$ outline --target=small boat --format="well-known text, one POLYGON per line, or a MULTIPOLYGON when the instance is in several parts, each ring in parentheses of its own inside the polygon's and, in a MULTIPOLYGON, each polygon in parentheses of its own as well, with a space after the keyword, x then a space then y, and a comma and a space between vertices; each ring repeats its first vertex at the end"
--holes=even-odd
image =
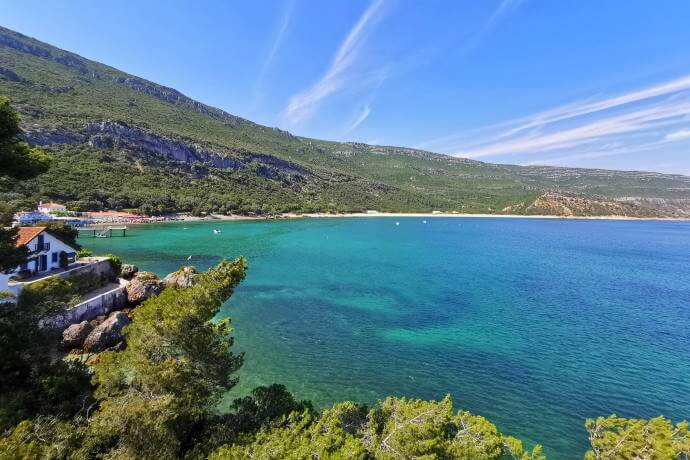
POLYGON ((425 224, 428 222, 425 220, 423 220, 422 223, 425 224))
POLYGON ((400 225, 400 222, 396 222, 395 225, 398 226, 400 225))
POLYGON ((221 232, 221 230, 215 229, 213 231, 214 234, 220 234, 221 232))

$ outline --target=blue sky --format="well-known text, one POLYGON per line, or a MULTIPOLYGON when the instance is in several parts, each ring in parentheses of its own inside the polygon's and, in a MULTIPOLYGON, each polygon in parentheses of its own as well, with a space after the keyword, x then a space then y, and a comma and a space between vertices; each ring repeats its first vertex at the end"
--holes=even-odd
POLYGON ((286 0, 241 2, 219 1, 4 1, 0 24, 84 56, 177 89, 198 100, 252 120, 310 137, 416 147, 493 162, 633 169, 690 174, 690 3, 686 0, 576 0, 490 0, 476 1, 354 0, 344 1, 286 0))

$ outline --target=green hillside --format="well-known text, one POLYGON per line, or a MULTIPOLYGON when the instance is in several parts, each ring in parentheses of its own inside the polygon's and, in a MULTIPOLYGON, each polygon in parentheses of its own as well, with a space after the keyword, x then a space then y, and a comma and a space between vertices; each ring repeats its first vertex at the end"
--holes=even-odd
POLYGON ((2 200, 26 206, 41 198, 65 201, 73 208, 139 208, 146 212, 187 211, 269 213, 291 211, 357 211, 376 208, 381 211, 443 211, 542 214, 611 214, 645 216, 682 216, 690 214, 690 177, 641 172, 627 172, 547 167, 525 167, 484 163, 405 148, 325 141, 299 137, 275 128, 265 127, 193 100, 178 92, 0 27, 0 95, 8 96, 21 115, 26 138, 30 143, 42 146, 56 158, 50 172, 24 184, 3 184, 2 200))

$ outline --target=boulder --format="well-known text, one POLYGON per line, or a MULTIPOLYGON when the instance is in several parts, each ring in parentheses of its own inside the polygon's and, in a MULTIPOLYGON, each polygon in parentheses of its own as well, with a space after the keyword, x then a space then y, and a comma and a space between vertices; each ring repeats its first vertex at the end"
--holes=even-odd
POLYGON ((66 349, 80 348, 86 339, 93 330, 95 328, 87 321, 83 321, 80 323, 71 325, 62 332, 62 344, 66 349))
POLYGON ((159 278, 154 274, 150 272, 138 272, 129 283, 126 288, 128 302, 132 304, 137 304, 148 298, 161 292, 164 286, 159 278))
POLYGON ((139 271, 137 266, 129 264, 123 264, 121 267, 120 273, 120 277, 125 279, 128 280, 132 279, 138 271, 139 271))
POLYGON ((132 321, 123 313, 118 311, 111 314, 104 322, 99 325, 88 335, 84 341, 83 347, 85 351, 99 352, 117 345, 124 340, 123 328, 132 321))
POLYGON ((185 266, 176 271, 169 274, 163 279, 163 283, 166 288, 186 288, 194 285, 198 276, 198 273, 195 267, 185 266))
POLYGON ((107 316, 101 315, 100 315, 95 318, 89 321, 89 322, 93 329, 105 321, 106 318, 107 320, 107 316))

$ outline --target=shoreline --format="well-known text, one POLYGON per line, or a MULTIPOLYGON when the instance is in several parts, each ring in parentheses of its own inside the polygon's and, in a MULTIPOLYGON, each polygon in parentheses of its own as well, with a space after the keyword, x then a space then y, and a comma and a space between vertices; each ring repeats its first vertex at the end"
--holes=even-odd
POLYGON ((134 226, 167 223, 229 221, 254 221, 331 218, 374 218, 378 217, 399 218, 488 218, 511 219, 538 219, 561 220, 599 220, 622 221, 677 221, 686 222, 690 221, 690 217, 643 217, 610 215, 604 216, 575 216, 539 215, 460 213, 412 213, 379 212, 375 213, 287 213, 271 216, 261 216, 223 215, 215 214, 205 217, 201 217, 185 215, 179 215, 175 218, 158 220, 130 222, 126 221, 96 223, 86 227, 106 227, 110 225, 130 225, 134 226))

